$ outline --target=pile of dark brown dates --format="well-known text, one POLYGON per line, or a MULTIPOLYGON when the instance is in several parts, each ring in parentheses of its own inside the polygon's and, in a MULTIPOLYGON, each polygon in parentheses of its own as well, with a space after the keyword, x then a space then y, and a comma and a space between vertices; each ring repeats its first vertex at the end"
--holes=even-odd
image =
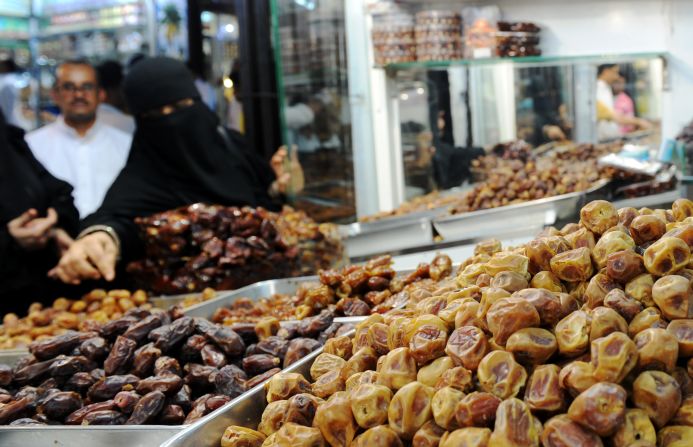
POLYGON ((194 421, 213 411, 321 346, 328 337, 339 335, 350 329, 333 322, 332 315, 326 312, 292 325, 281 326, 276 319, 266 319, 254 324, 222 326, 201 318, 185 316, 176 308, 166 311, 135 308, 125 313, 122 318, 103 324, 93 323, 85 332, 70 331, 55 337, 36 341, 29 346, 30 354, 13 367, 0 364, 0 424, 21 425, 52 425, 57 424, 80 425, 163 424, 177 425, 194 421))

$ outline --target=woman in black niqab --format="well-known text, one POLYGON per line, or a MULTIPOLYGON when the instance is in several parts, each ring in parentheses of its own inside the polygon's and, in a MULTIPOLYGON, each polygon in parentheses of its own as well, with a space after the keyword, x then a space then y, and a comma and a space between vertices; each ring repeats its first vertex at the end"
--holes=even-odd
POLYGON ((65 290, 60 284, 48 279, 46 274, 59 258, 59 250, 67 248, 76 234, 78 226, 78 213, 73 204, 72 187, 67 183, 54 178, 34 157, 24 139, 24 131, 6 123, 4 116, 0 110, 0 285, 0 313, 5 314, 9 312, 24 313, 32 301, 47 302, 65 290))
POLYGON ((241 135, 220 126, 217 116, 202 103, 191 74, 181 62, 167 58, 150 58, 137 63, 126 77, 124 84, 125 97, 130 110, 135 116, 137 125, 129 158, 124 168, 108 192, 100 209, 84 220, 83 225, 89 236, 81 238, 60 262, 53 272, 64 281, 77 284, 82 279, 97 279, 101 277, 111 280, 115 275, 114 266, 118 256, 126 261, 138 258, 143 253, 143 243, 133 219, 199 202, 212 203, 225 205, 276 207, 268 192, 277 175, 268 164, 247 149, 241 135))

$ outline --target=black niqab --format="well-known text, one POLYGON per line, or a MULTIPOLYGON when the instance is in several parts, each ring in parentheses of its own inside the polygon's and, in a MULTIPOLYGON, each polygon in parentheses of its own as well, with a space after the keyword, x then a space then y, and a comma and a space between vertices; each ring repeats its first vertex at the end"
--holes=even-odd
POLYGON ((104 224, 113 227, 121 238, 123 258, 130 259, 137 257, 141 252, 142 246, 133 219, 197 202, 214 203, 230 206, 273 206, 266 192, 274 177, 268 164, 246 150, 242 136, 220 127, 218 117, 201 102, 192 77, 182 63, 168 58, 154 58, 144 60, 135 65, 125 79, 124 92, 130 109, 138 115, 187 98, 194 98, 194 104, 167 115, 154 118, 136 118, 137 126, 127 164, 107 194, 102 206, 96 213, 85 220, 84 225, 104 224))

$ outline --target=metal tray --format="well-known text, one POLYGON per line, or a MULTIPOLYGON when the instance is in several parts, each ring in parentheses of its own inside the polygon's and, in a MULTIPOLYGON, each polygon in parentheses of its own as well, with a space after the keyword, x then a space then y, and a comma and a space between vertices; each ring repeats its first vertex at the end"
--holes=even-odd
POLYGON ((14 349, 12 350, 0 350, 0 364, 5 364, 9 366, 13 366, 23 357, 29 354, 28 349, 14 349))
POLYGON ((4 447, 65 446, 73 447, 77 446, 104 447, 122 446, 133 447, 149 447, 158 445, 180 432, 186 426, 57 426, 35 427, 18 427, 2 426, 0 430, 0 445, 4 447))
POLYGON ((201 317, 210 319, 218 308, 228 306, 234 302, 239 298, 245 297, 255 301, 269 297, 275 294, 294 294, 301 283, 308 282, 319 282, 318 276, 305 276, 300 277, 270 280, 263 281, 228 292, 223 295, 195 305, 183 310, 186 315, 194 317, 201 317))
POLYGON ((434 217, 443 213, 444 209, 440 211, 433 210, 421 213, 415 213, 411 215, 374 222, 363 223, 359 222, 340 227, 341 234, 344 238, 344 243, 347 253, 350 258, 364 257, 369 255, 398 250, 414 246, 426 245, 433 242, 433 234, 431 221, 434 217))
POLYGON ((558 219, 566 219, 579 212, 580 207, 586 203, 588 196, 598 196, 600 191, 607 185, 608 181, 602 180, 586 191, 575 192, 512 205, 437 218, 433 220, 433 225, 437 232, 446 240, 455 240, 479 237, 488 237, 511 230, 536 232, 549 225, 553 225, 558 219))
MULTIPOLYGON (((164 309, 168 309, 170 306, 179 304, 183 302, 186 298, 197 295, 201 295, 201 292, 192 292, 194 293, 189 293, 173 295, 164 295, 153 297, 148 300, 153 305, 158 308, 164 309)), ((229 293, 231 293, 234 291, 221 290, 223 291, 216 291, 215 297, 211 299, 217 299, 229 293)))
MULTIPOLYGON (((202 419, 187 427, 159 446, 162 447, 195 447, 218 446, 221 438, 227 426, 234 425, 256 428, 261 419, 262 413, 267 405, 265 397, 264 385, 261 384, 202 419)), ((322 347, 282 371, 284 372, 294 372, 303 374, 306 378, 310 378, 310 368, 317 356, 322 352, 322 347)))

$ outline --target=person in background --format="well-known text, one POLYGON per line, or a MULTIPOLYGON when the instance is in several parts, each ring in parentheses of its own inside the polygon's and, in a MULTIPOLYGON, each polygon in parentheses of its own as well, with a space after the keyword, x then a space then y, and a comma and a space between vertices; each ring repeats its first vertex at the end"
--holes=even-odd
MULTIPOLYGON (((617 80, 612 83, 613 94, 615 95, 614 100, 614 109, 615 113, 624 117, 633 118, 635 117, 635 105, 633 100, 625 90, 625 79, 622 75, 617 80)), ((636 126, 629 124, 620 125, 620 130, 621 134, 627 134, 636 130, 636 126)))
POLYGON ((23 115, 20 99, 20 93, 23 83, 26 87, 26 83, 22 78, 20 68, 13 59, 0 60, 0 109, 5 116, 7 123, 23 129, 29 129, 31 124, 23 115))
POLYGON ((195 78, 194 82, 202 102, 208 106, 211 111, 216 111, 217 98, 215 89, 208 81, 208 76, 204 67, 198 68, 189 61, 186 65, 195 78))
POLYGON ((647 129, 651 128, 651 124, 646 120, 633 116, 625 116, 618 112, 615 107, 615 99, 612 84, 618 81, 620 74, 618 64, 603 64, 598 67, 597 94, 597 117, 598 123, 597 127, 598 135, 600 140, 614 138, 621 136, 620 126, 632 126, 636 129, 647 129))
POLYGON ((135 127, 134 118, 126 113, 127 109, 125 103, 122 92, 123 68, 121 64, 116 61, 110 60, 99 64, 96 68, 98 74, 99 86, 104 93, 104 100, 98 105, 97 114, 100 120, 129 134, 133 134, 135 127))
POLYGON ((64 62, 56 69, 56 79, 52 92, 53 101, 60 107, 61 114, 55 122, 27 134, 27 141, 34 155, 52 175, 69 183, 74 189, 75 204, 82 218, 92 213, 100 206, 107 191, 125 164, 128 157, 132 136, 121 130, 103 122, 97 115, 97 109, 104 96, 104 92, 98 86, 97 71, 87 62, 79 60, 64 62))
POLYGON ((72 242, 78 228, 78 213, 73 204, 70 185, 53 177, 33 156, 31 151, 24 141, 24 131, 5 122, 4 116, 0 110, 0 285, 0 312, 4 315, 9 312, 24 313, 31 302, 55 298, 62 287, 60 283, 48 279, 46 274, 72 242))
POLYGON ((218 117, 202 101, 191 74, 181 62, 168 58, 158 57, 141 61, 131 69, 124 80, 124 92, 130 110, 136 117, 137 126, 130 156, 125 167, 109 191, 98 211, 83 221, 81 234, 50 274, 69 284, 78 284, 87 279, 112 281, 115 277, 117 260, 122 265, 143 255, 144 243, 134 219, 140 217, 200 202, 234 206, 260 206, 277 210, 282 196, 289 190, 300 191, 303 187, 295 180, 303 177, 296 157, 289 157, 285 148, 278 149, 269 164, 247 148, 242 136, 221 126, 218 117))

